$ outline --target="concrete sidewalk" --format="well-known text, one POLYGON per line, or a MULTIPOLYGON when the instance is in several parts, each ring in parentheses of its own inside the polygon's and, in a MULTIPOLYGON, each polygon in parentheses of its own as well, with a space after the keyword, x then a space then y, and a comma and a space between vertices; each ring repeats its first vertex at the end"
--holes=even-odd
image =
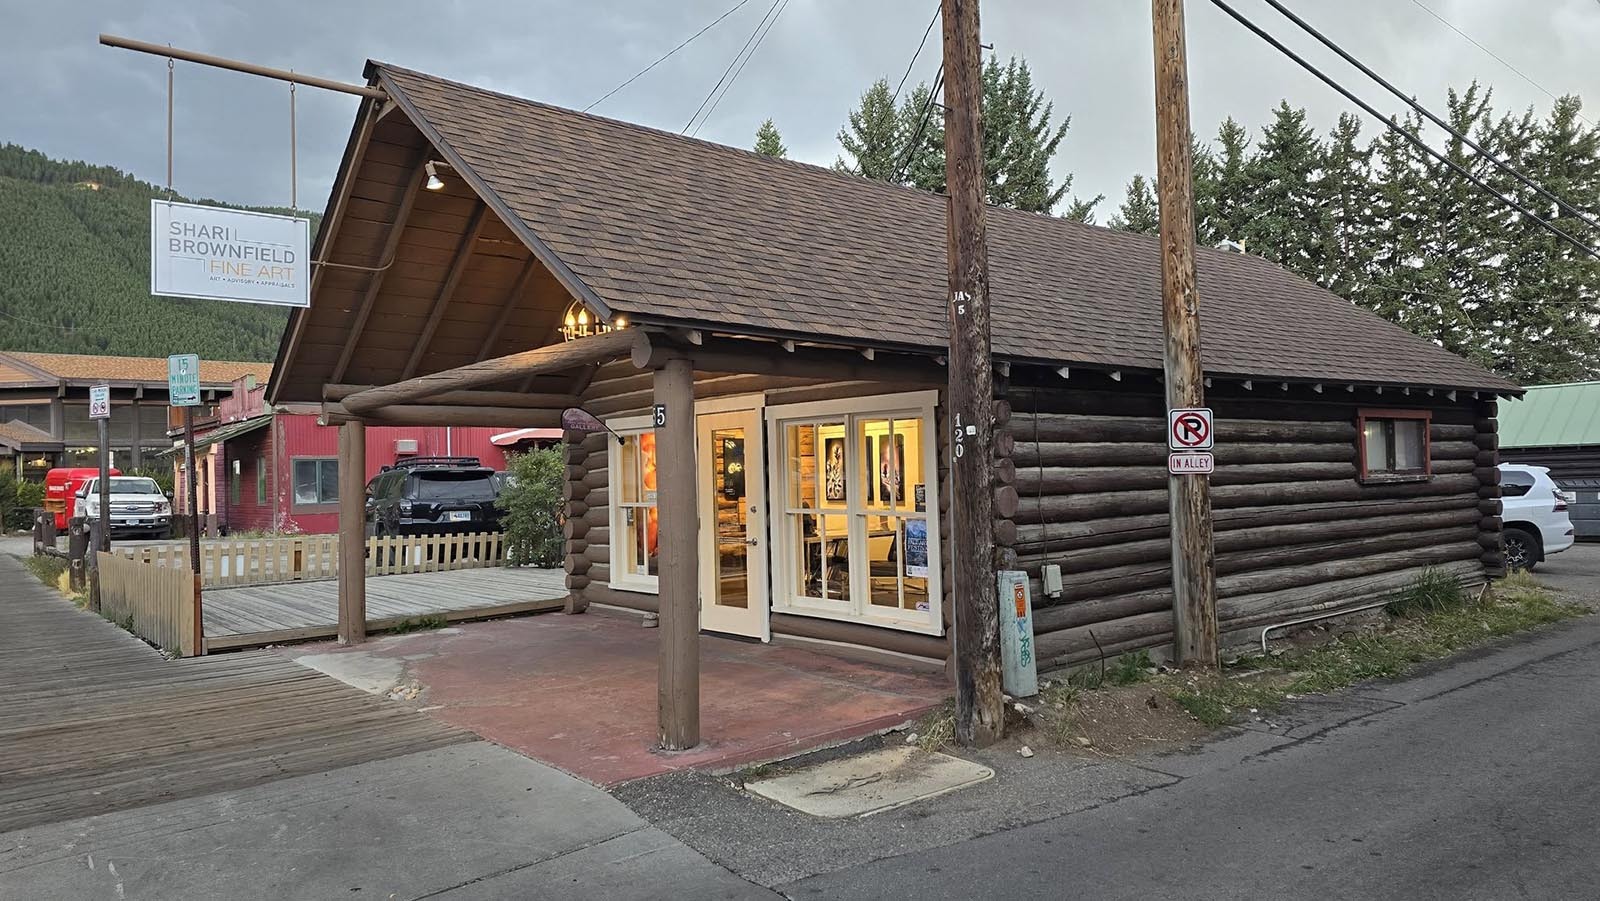
POLYGON ((43 901, 93 899, 272 899, 604 899, 608 901, 655 898, 733 899, 778 897, 744 881, 642 820, 610 796, 572 777, 488 743, 476 742, 171 803, 0 834, 0 897, 43 901))

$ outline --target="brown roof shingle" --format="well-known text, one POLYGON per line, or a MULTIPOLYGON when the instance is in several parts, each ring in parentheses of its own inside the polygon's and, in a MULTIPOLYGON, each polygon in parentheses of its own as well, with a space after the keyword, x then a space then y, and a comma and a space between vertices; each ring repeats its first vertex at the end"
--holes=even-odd
MULTIPOLYGON (((946 346, 945 201, 942 197, 479 89, 375 62, 377 76, 445 155, 467 169, 607 307, 638 318, 721 324, 758 333, 924 348, 946 346)), ((1044 362, 1160 369, 1162 357, 1159 249, 1155 238, 993 207, 988 222, 995 353, 1044 362)), ((1203 249, 1198 258, 1204 367, 1214 374, 1515 391, 1515 385, 1257 257, 1203 249)))
MULTIPOLYGON (((168 376, 168 361, 164 358, 146 358, 5 351, 0 353, 0 382, 36 380, 34 375, 4 366, 3 358, 10 357, 36 369, 42 370, 59 379, 80 380, 137 381, 166 383, 168 376)), ((201 359, 201 384, 223 385, 246 375, 255 375, 259 382, 265 383, 270 377, 273 364, 260 362, 214 361, 201 359)))

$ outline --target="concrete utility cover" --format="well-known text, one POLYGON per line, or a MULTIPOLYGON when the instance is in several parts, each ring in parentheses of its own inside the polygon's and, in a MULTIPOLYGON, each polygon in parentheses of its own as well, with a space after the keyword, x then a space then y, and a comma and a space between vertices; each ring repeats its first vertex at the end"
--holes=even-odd
POLYGON ((777 777, 746 783, 747 791, 818 817, 837 818, 871 815, 986 781, 995 775, 991 768, 937 752, 929 753, 913 747, 895 747, 855 757, 825 762, 777 777))

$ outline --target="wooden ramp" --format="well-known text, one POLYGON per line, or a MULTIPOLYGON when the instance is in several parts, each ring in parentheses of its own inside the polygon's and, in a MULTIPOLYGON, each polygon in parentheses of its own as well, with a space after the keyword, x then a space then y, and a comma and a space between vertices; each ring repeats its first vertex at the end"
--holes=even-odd
POLYGON ((0 758, 0 832, 209 793, 474 740, 472 736, 270 653, 252 652, 168 661, 156 650, 94 614, 81 610, 40 584, 9 556, 0 555, 0 758))
MULTIPOLYGON (((562 609, 568 595, 563 570, 494 567, 443 572, 369 576, 366 581, 368 630, 385 630, 405 621, 433 617, 456 621, 562 609)), ((223 650, 336 636, 337 631, 338 581, 326 580, 207 590, 203 594, 204 633, 208 650, 223 650)))

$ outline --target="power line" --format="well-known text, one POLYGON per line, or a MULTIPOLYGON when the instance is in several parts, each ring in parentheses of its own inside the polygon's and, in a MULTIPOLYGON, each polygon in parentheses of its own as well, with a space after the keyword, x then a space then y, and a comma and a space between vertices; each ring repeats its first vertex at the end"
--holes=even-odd
MULTIPOLYGON (((1452 23, 1419 0, 1410 0, 1413 4, 1488 55, 1522 79, 1545 94, 1553 100, 1558 99, 1555 94, 1452 23)), ((1579 112, 1578 117, 1588 124, 1594 125, 1579 112)))
POLYGON ((902 158, 896 169, 892 183, 901 183, 907 168, 916 154, 923 133, 929 121, 932 108, 944 81, 944 69, 942 65, 924 103, 919 119, 918 127, 906 147, 902 158))
POLYGON ((893 93, 891 100, 891 107, 898 99, 899 94, 903 88, 916 62, 925 46, 934 26, 938 21, 940 15, 942 4, 936 2, 934 13, 914 53, 893 93))
POLYGON ((587 112, 653 69, 746 4, 750 0, 740 0, 736 4, 671 50, 634 75, 612 89, 595 101, 583 108, 582 112, 587 112))
POLYGON ((720 103, 727 95, 745 67, 759 49, 765 38, 771 31, 789 4, 790 0, 782 0, 782 4, 778 8, 767 25, 737 68, 729 79, 721 94, 715 99, 700 121, 691 132, 691 136, 697 135, 700 128, 704 126, 720 103))
POLYGON ((1468 136, 1462 133, 1360 61, 1288 8, 1279 0, 1264 0, 1268 4, 1345 61, 1369 77, 1427 119, 1495 165, 1500 170, 1592 228, 1600 229, 1600 223, 1586 213, 1547 190, 1497 155, 1492 153, 1468 136))
POLYGON ((1393 119, 1383 114, 1261 28, 1222 0, 1210 0, 1213 4, 1243 26, 1370 115, 1407 140, 1411 144, 1437 160, 1453 172, 1503 204, 1544 228, 1596 260, 1600 260, 1600 252, 1541 217, 1513 199, 1507 197, 1409 131, 1403 128, 1393 119))
POLYGON ((745 54, 755 40, 762 28, 773 14, 782 0, 773 0, 772 4, 733 59, 731 59, 718 81, 708 93, 681 131, 686 134, 710 101, 727 80, 735 66, 745 54))

